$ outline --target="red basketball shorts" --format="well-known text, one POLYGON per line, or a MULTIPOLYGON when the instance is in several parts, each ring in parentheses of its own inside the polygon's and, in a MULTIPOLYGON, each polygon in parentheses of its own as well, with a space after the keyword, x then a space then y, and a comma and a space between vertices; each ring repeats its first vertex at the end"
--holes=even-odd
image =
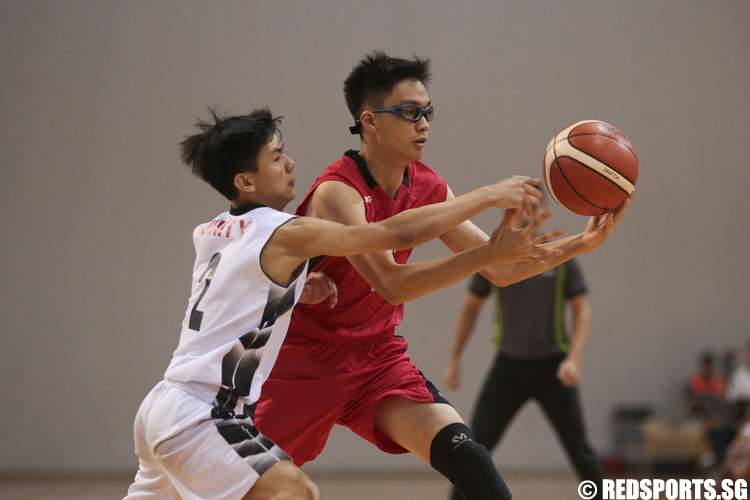
POLYGON ((392 337, 384 341, 370 344, 343 344, 324 342, 299 336, 288 335, 269 378, 264 385, 254 418, 256 427, 290 455, 298 466, 314 459, 323 449, 332 427, 336 423, 347 427, 385 452, 396 454, 408 451, 374 428, 375 408, 380 401, 391 396, 402 396, 414 401, 448 403, 442 395, 421 373, 406 354, 407 342, 403 337, 392 337))

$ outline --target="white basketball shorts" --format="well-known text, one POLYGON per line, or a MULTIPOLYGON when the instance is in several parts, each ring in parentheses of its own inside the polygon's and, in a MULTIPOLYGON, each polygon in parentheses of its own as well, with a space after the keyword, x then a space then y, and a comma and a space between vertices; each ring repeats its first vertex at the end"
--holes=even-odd
POLYGON ((250 418, 233 417, 225 418, 211 418, 213 405, 169 383, 160 382, 144 400, 136 416, 134 428, 135 450, 139 458, 139 470, 125 500, 147 499, 202 500, 218 499, 241 500, 263 473, 279 460, 290 460, 289 456, 254 427, 250 418))

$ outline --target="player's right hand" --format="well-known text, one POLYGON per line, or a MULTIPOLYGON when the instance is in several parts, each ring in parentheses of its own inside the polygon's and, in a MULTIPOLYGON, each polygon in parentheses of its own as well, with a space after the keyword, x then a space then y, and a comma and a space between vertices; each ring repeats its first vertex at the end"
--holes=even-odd
POLYGON ((460 366, 456 363, 452 362, 448 364, 443 376, 443 380, 447 389, 452 391, 457 390, 460 386, 461 373, 460 366))
POLYGON ((526 176, 517 175, 498 182, 486 187, 489 189, 494 200, 494 206, 503 209, 515 209, 520 211, 524 211, 529 215, 533 213, 532 198, 535 198, 541 202, 544 202, 544 196, 541 191, 533 187, 545 185, 542 180, 526 176))
POLYGON ((338 297, 338 291, 335 282, 325 274, 321 272, 312 272, 307 275, 303 290, 298 302, 304 304, 318 304, 329 298, 329 307, 332 308, 336 305, 338 297))
POLYGON ((612 213, 591 217, 588 222, 586 229, 582 234, 582 241, 586 252, 597 249, 614 231, 625 213, 635 193, 634 191, 626 199, 621 206, 612 213))
POLYGON ((540 225, 551 215, 551 210, 546 210, 533 219, 529 225, 522 229, 517 229, 512 226, 511 222, 515 214, 515 209, 507 210, 502 221, 491 237, 488 243, 496 250, 497 263, 504 263, 508 264, 520 262, 527 262, 540 265, 544 267, 548 267, 547 263, 542 260, 543 256, 562 255, 563 250, 547 248, 539 245, 545 242, 563 235, 565 230, 549 231, 537 236, 540 225))

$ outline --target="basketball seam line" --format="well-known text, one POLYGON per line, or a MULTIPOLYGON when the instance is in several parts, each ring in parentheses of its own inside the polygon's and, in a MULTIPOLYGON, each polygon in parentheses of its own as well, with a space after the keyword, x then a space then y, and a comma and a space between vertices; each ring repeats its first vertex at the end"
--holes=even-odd
MULTIPOLYGON (((556 157, 556 160, 562 158, 567 158, 575 161, 579 164, 587 168, 591 171, 604 178, 611 181, 610 177, 607 176, 596 170, 590 168, 586 165, 575 158, 567 155, 556 157)), ((612 182, 615 186, 626 194, 629 194, 628 191, 616 183, 612 182)), ((603 162, 602 163, 610 168, 612 167, 603 162)), ((582 197, 584 200, 588 201, 587 199, 582 197)), ((562 168, 560 168, 561 174, 562 172, 562 168)), ((618 171, 619 176, 620 175, 618 171)))
MULTIPOLYGON (((551 176, 551 168, 545 168, 545 180, 547 184, 550 193, 557 203, 565 208, 570 211, 564 204, 560 202, 553 188, 551 176)), ((559 133, 553 140, 551 149, 554 159, 552 163, 557 160, 557 146, 559 133)), ((549 149, 545 158, 545 165, 547 162, 546 156, 549 155, 549 149)))
MULTIPOLYGON (((610 165, 594 157, 585 151, 573 145, 570 141, 570 136, 560 140, 564 140, 574 149, 593 158, 601 163, 614 170, 625 179, 629 182, 634 185, 634 181, 632 180, 622 173, 618 171, 610 165)), ((574 137, 590 136, 594 136, 605 137, 616 141, 626 147, 631 154, 632 154, 637 163, 638 161, 637 155, 633 153, 632 144, 630 147, 621 140, 602 134, 584 133, 573 136, 574 137)))
MULTIPOLYGON (((582 150, 574 146, 570 143, 569 139, 565 138, 559 142, 563 142, 573 150, 576 151, 597 163, 598 163, 611 170, 617 175, 622 177, 630 186, 631 190, 634 190, 634 186, 633 182, 623 175, 615 168, 582 150)), ((607 179, 629 195, 630 193, 626 187, 620 186, 618 182, 611 177, 606 176, 595 168, 569 154, 565 154, 565 152, 561 150, 562 156, 558 156, 555 154, 555 158, 567 157, 577 161, 583 166, 607 179)), ((557 152, 557 148, 555 148, 555 153, 557 152)))

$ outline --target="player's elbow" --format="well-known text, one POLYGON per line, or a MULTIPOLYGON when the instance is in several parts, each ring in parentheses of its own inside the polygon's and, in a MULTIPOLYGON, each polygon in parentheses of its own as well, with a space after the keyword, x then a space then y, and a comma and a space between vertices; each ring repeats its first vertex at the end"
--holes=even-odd
POLYGON ((400 250, 404 250, 412 248, 418 243, 416 234, 412 231, 405 228, 398 228, 393 235, 393 249, 400 250))
POLYGON ((402 304, 407 301, 401 298, 396 294, 393 295, 388 295, 387 297, 383 297, 390 305, 397 306, 402 304))
POLYGON ((487 278, 491 283, 498 287, 506 287, 513 284, 518 281, 511 279, 509 276, 499 273, 487 278))
POLYGON ((373 287, 378 294, 391 305, 401 305, 409 299, 402 293, 403 287, 401 286, 396 286, 386 283, 381 283, 373 287))
POLYGON ((522 280, 523 278, 512 272, 512 268, 509 266, 495 266, 485 269, 482 273, 493 285, 500 287, 506 287, 522 280))
POLYGON ((409 249, 427 240, 422 233, 422 228, 416 227, 412 224, 407 224, 396 221, 392 219, 387 219, 377 223, 381 228, 382 233, 380 237, 385 241, 388 241, 391 249, 401 250, 409 249))

